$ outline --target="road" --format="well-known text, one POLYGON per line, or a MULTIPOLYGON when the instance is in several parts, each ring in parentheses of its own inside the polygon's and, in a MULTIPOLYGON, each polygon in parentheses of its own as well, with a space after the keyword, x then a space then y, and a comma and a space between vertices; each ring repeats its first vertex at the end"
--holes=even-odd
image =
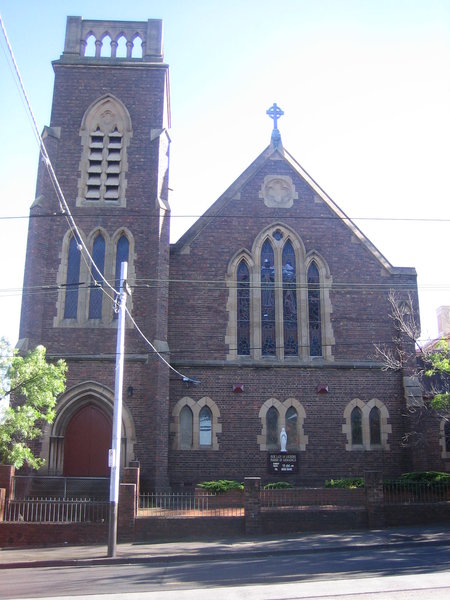
POLYGON ((141 563, 41 568, 7 569, 0 571, 0 599, 53 598, 87 598, 94 600, 96 596, 134 600, 151 599, 203 600, 212 598, 216 600, 238 598, 253 600, 312 598, 336 598, 352 600, 369 598, 396 600, 438 600, 450 597, 450 542, 444 545, 418 543, 386 548, 338 549, 312 553, 280 553, 224 558, 209 560, 205 557, 179 561, 158 560, 141 563))

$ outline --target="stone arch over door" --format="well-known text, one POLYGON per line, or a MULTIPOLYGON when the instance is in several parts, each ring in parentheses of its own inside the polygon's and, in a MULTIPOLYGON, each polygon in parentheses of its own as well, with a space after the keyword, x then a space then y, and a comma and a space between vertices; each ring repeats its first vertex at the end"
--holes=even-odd
MULTIPOLYGON (((46 460, 49 474, 73 476, 109 476, 109 468, 107 468, 107 452, 111 444, 111 439, 114 399, 114 392, 109 388, 96 382, 87 381, 70 388, 60 399, 57 406, 57 413, 54 423, 45 428, 41 456, 46 460)), ((134 447, 136 439, 134 423, 129 409, 124 402, 122 414, 122 433, 121 466, 127 466, 134 457, 134 447)))
POLYGON ((64 437, 63 476, 74 477, 109 477, 107 454, 111 444, 112 420, 95 402, 88 401, 76 412, 71 417, 67 424, 64 437))

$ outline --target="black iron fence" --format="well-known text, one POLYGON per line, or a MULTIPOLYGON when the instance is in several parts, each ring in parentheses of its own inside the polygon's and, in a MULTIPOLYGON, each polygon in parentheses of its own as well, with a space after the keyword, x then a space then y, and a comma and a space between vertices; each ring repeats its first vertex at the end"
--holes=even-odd
POLYGON ((414 482, 403 480, 397 480, 393 481, 384 481, 383 486, 384 504, 406 504, 443 502, 450 501, 450 483, 430 482, 414 482))
POLYGON ((141 494, 139 498, 139 516, 166 517, 164 518, 179 517, 238 516, 243 516, 244 512, 243 495, 242 502, 238 503, 227 494, 195 493, 184 493, 154 492, 141 494))
POLYGON ((5 515, 4 520, 10 522, 56 523, 80 523, 84 522, 99 523, 107 522, 109 517, 109 502, 103 501, 93 501, 89 499, 76 499, 68 500, 60 498, 35 498, 29 499, 9 500, 6 505, 5 515))

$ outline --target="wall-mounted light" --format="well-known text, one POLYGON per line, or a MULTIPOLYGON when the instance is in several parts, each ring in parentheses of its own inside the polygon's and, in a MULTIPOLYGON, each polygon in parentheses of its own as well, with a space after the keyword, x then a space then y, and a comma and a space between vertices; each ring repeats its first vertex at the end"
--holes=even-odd
POLYGON ((325 394, 329 392, 329 389, 327 384, 318 384, 317 387, 317 393, 321 394, 325 394))
POLYGON ((240 383, 236 383, 238 384, 233 384, 233 392, 236 393, 242 393, 244 390, 244 384, 240 383))
POLYGON ((129 385, 131 386, 128 386, 127 391, 127 395, 129 398, 133 397, 134 390, 133 386, 129 385))

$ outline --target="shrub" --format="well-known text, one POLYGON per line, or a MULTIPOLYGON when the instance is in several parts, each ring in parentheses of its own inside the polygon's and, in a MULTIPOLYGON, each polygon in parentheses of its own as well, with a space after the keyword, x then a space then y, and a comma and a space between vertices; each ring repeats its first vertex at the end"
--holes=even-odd
POLYGON ((288 482, 284 481, 280 481, 278 482, 274 482, 266 484, 264 487, 265 490, 280 489, 289 489, 293 488, 293 485, 288 482))
POLYGON ((353 478, 333 479, 325 481, 325 487, 334 488, 345 488, 349 489, 364 488, 364 477, 355 477, 353 478))
POLYGON ((197 487, 204 489, 212 493, 220 494, 234 489, 241 490, 241 492, 244 488, 243 484, 233 480, 214 480, 212 481, 205 481, 198 484, 197 483, 197 487))
POLYGON ((405 473, 401 475, 399 479, 403 481, 415 482, 422 483, 450 483, 450 473, 441 472, 433 471, 426 471, 422 472, 417 472, 405 473))

